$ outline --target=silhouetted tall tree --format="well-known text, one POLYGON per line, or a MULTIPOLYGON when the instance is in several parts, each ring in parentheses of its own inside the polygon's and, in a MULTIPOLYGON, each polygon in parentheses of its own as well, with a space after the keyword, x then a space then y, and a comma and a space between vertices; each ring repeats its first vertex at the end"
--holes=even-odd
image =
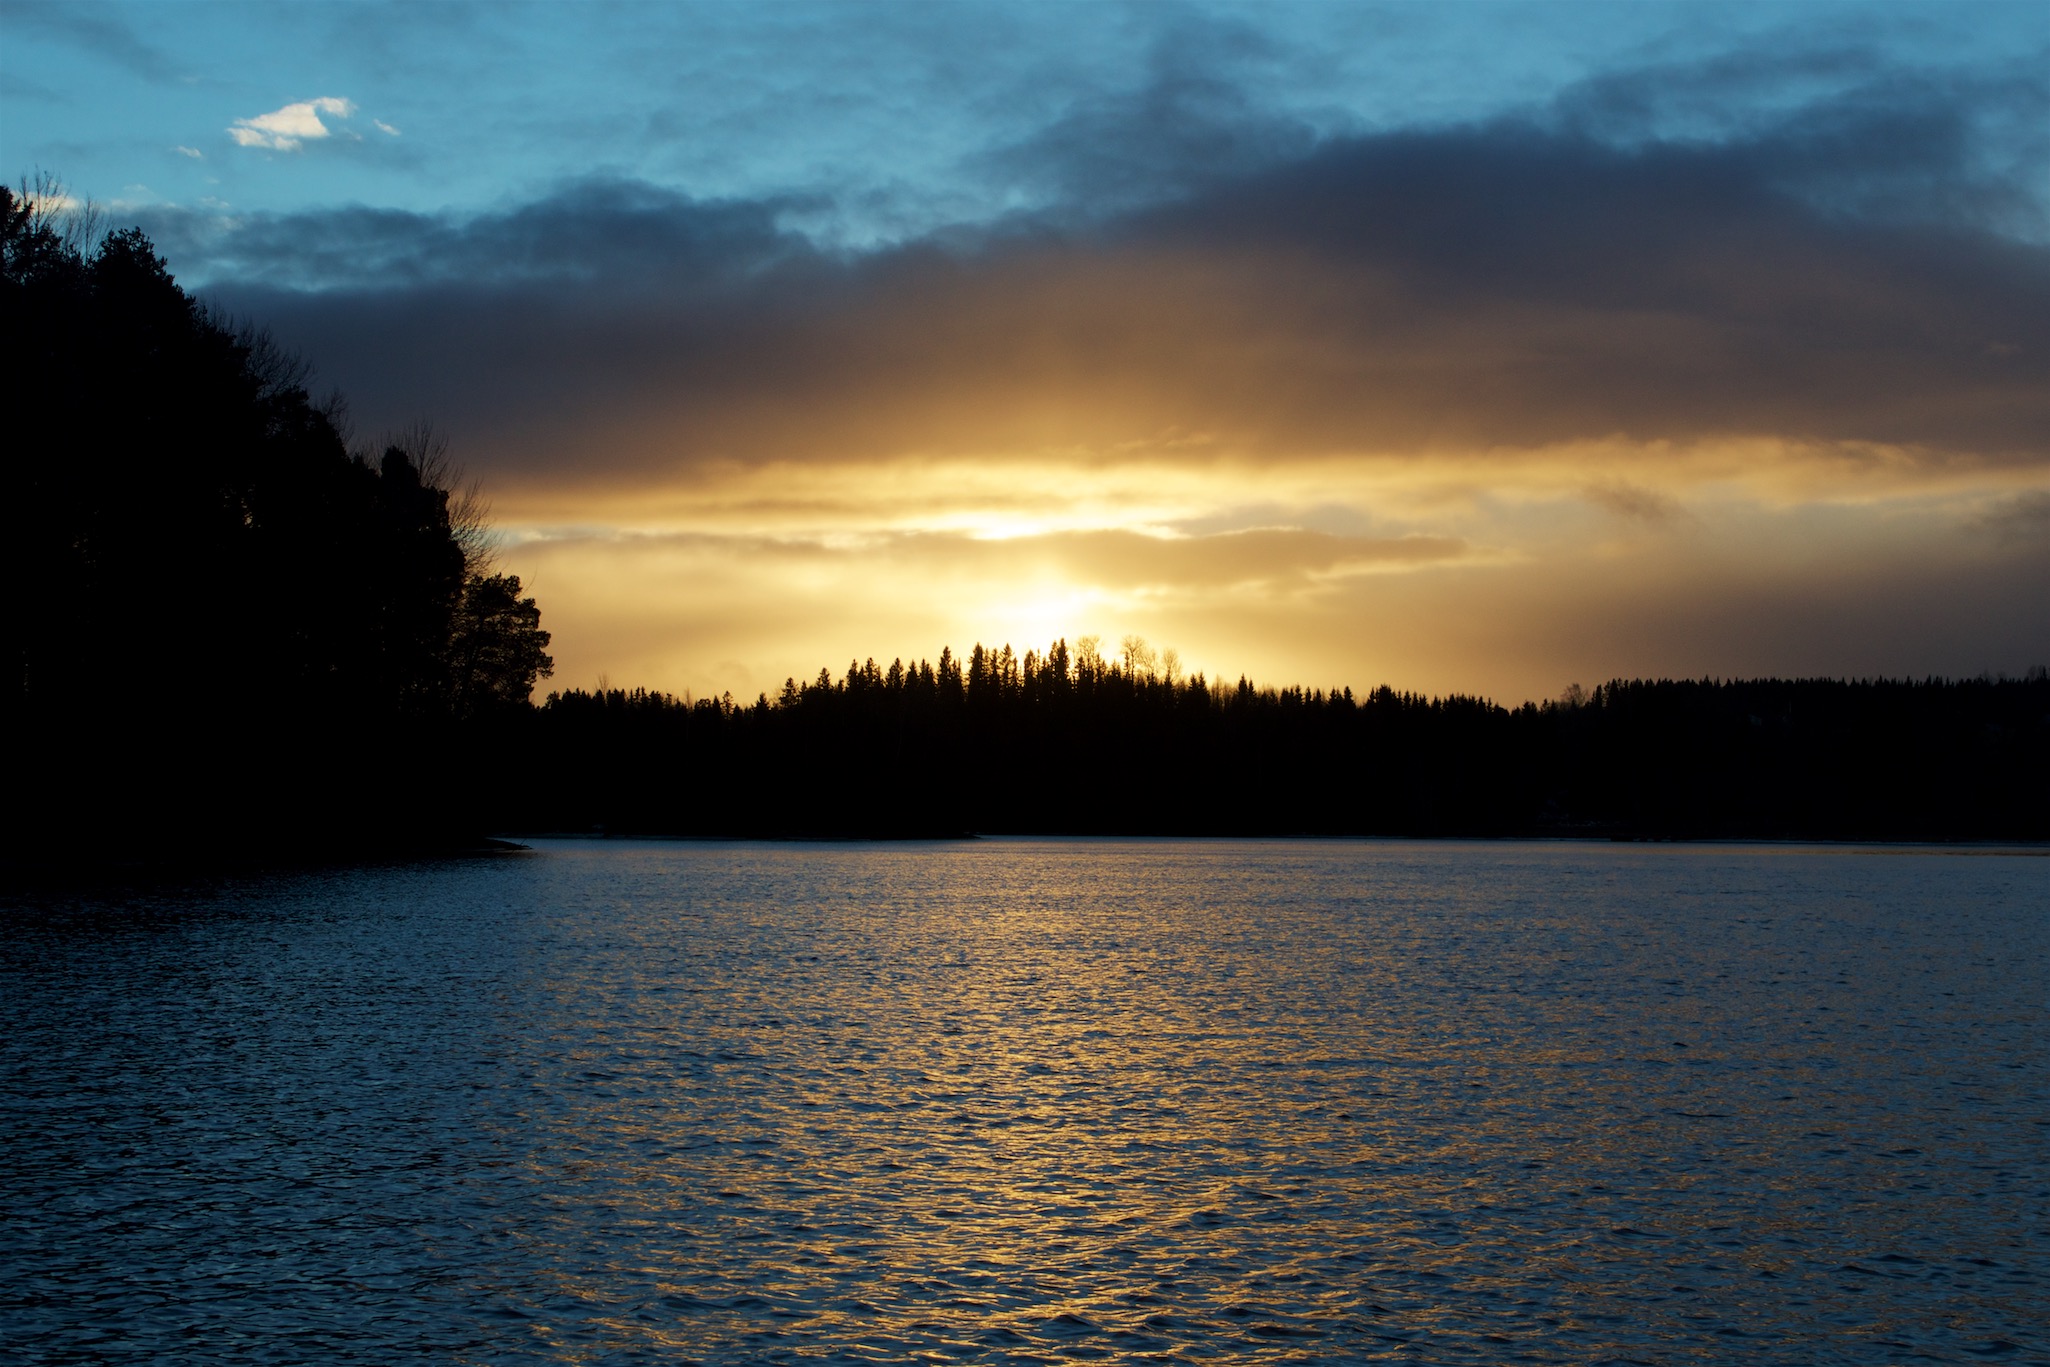
POLYGON ((234 330, 187 296, 139 230, 70 237, 42 199, 0 187, 0 365, 8 396, 4 478, 8 502, 5 719, 15 775, 11 830, 39 835, 116 821, 142 832, 244 829, 259 844, 296 825, 401 833, 462 824, 463 814, 437 802, 432 775, 456 718, 522 701, 550 666, 536 609, 512 578, 488 574, 446 488, 398 444, 374 461, 348 451, 335 406, 316 404, 305 390, 306 368, 259 333, 234 330))

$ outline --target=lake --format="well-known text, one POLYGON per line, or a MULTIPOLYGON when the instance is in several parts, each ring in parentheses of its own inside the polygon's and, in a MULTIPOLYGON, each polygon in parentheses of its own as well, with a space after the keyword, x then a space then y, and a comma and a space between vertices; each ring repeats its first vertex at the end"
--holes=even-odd
POLYGON ((1183 1361, 1859 1364, 2050 1359, 2050 858, 1997 851, 1520 843, 1001 840, 904 845, 547 841, 526 854, 0 902, 0 1340, 17 1363, 621 1363, 1183 1361))

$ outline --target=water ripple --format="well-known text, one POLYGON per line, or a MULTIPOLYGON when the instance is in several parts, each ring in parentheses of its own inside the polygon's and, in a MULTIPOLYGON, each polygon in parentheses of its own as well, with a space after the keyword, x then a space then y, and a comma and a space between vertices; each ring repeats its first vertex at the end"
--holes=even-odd
POLYGON ((2045 1360, 2050 860, 1776 850, 1465 845, 1005 841, 918 847, 549 843, 533 857, 195 886, 146 896, 8 903, 0 971, 0 1326, 17 1362, 869 1363, 1106 1361, 1840 1363, 2045 1360))

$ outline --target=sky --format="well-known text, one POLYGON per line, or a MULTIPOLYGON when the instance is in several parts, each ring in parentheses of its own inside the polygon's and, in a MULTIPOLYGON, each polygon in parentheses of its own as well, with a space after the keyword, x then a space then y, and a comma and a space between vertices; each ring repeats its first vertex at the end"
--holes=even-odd
POLYGON ((855 659, 1138 634, 1214 678, 1540 699, 1611 678, 2015 674, 2050 661, 2050 9, 2036 3, 1850 4, 100 4, 0 3, 0 168, 60 175, 71 194, 149 232, 183 284, 231 316, 266 326, 344 397, 359 442, 430 421, 492 503, 503 565, 539 597, 563 687, 608 684, 744 697, 855 659))

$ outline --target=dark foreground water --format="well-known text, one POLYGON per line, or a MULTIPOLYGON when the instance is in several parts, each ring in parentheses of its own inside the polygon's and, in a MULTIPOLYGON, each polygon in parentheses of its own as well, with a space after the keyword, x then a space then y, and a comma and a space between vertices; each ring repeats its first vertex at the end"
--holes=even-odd
POLYGON ((1784 1364, 2050 1361, 2050 859, 1992 854, 1499 844, 992 842, 918 847, 545 842, 530 856, 199 886, 150 896, 9 901, 0 912, 0 1347, 8 1362, 1028 1362, 1060 1359, 1784 1364))

